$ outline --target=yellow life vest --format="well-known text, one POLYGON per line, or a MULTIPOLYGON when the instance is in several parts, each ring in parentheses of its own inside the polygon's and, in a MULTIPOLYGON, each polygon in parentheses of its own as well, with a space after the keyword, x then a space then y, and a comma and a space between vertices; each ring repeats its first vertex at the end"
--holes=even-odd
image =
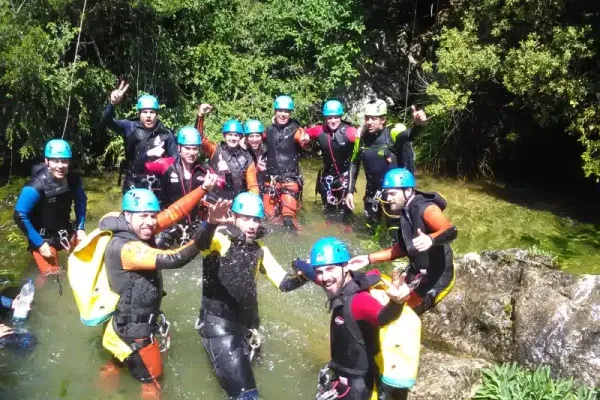
POLYGON ((104 261, 105 250, 112 237, 112 232, 95 229, 80 243, 76 247, 69 257, 67 271, 69 282, 79 310, 81 322, 87 326, 96 326, 108 320, 114 312, 120 296, 111 291, 104 261))
MULTIPOLYGON (((380 328, 379 338, 380 342, 380 351, 375 357, 382 383, 394 388, 409 389, 413 387, 416 381, 418 371, 421 341, 421 320, 409 306, 405 305, 399 318, 380 328)), ((387 276, 382 274, 382 282, 370 288, 370 294, 378 300, 382 305, 386 305, 390 300, 385 292, 386 284, 391 284, 391 279, 387 276)))

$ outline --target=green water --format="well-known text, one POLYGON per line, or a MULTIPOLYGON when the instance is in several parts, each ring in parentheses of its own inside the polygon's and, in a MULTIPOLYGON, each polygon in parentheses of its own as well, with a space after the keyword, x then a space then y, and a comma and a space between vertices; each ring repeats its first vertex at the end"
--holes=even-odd
MULTIPOLYGON (((98 370, 109 358, 109 353, 101 347, 101 328, 87 328, 80 323, 74 301, 65 277, 61 276, 64 293, 59 297, 57 281, 39 278, 21 236, 10 222, 15 199, 23 180, 19 180, 0 190, 0 253, 5 261, 0 271, 5 278, 14 279, 22 275, 36 278, 36 298, 27 327, 39 337, 40 343, 30 355, 19 355, 7 350, 0 351, 0 399, 130 399, 138 397, 139 385, 124 370, 120 377, 120 386, 116 392, 104 392, 99 385, 98 370)), ((440 191, 449 203, 447 213, 459 229, 459 238, 453 246, 458 253, 513 247, 531 248, 557 256, 562 268, 574 273, 596 273, 600 259, 600 224, 571 216, 560 200, 529 189, 520 189, 522 196, 504 200, 503 188, 489 183, 465 183, 423 175, 418 175, 420 189, 440 191)), ((314 396, 317 372, 328 360, 328 315, 325 309, 325 297, 319 288, 308 285, 294 293, 281 293, 261 277, 259 281, 259 295, 263 342, 263 357, 254 368, 262 399, 306 399, 314 396)), ((171 321, 174 337, 165 365, 163 384, 164 399, 220 399, 224 398, 194 327, 201 296, 201 261, 199 257, 183 269, 164 273, 167 295, 163 302, 163 310, 171 321)), ((292 258, 306 255, 313 242, 323 235, 337 235, 348 241, 355 253, 377 249, 377 245, 360 232, 361 210, 357 210, 357 226, 354 233, 344 233, 339 225, 325 225, 314 192, 315 161, 304 164, 306 179, 303 208, 300 219, 304 229, 298 237, 286 234, 277 229, 264 240, 281 264, 287 269, 292 258)), ((118 210, 120 203, 120 190, 115 186, 116 175, 107 175, 85 179, 89 199, 87 231, 93 230, 99 217, 106 212, 118 210)))

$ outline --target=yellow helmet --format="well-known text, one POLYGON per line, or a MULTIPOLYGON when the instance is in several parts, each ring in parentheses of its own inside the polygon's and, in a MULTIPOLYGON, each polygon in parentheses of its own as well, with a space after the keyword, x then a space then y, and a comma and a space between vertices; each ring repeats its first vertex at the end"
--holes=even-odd
POLYGON ((385 116, 387 113, 387 105, 385 101, 380 99, 370 101, 366 104, 365 109, 364 116, 385 116))

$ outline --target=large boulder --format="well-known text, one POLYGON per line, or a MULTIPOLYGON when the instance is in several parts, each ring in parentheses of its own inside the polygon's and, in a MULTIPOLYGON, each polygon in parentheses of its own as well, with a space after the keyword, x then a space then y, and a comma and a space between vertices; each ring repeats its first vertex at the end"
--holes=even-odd
POLYGON ((424 342, 427 346, 459 354, 466 354, 496 362, 506 362, 515 361, 532 368, 542 364, 550 365, 555 376, 574 377, 590 385, 600 385, 600 278, 592 276, 574 276, 555 270, 556 266, 552 260, 543 256, 530 254, 521 250, 504 250, 495 252, 484 252, 479 255, 471 253, 455 260, 456 282, 454 289, 438 306, 423 316, 424 330, 424 342))

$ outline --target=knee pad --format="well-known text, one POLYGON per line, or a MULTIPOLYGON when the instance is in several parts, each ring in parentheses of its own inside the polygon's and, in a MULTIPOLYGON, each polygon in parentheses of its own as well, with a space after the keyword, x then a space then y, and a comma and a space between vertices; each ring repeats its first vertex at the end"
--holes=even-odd
POLYGON ((128 368, 132 376, 139 381, 146 383, 152 382, 157 378, 161 376, 163 372, 162 363, 162 358, 158 342, 153 340, 150 344, 134 352, 123 361, 128 368))

